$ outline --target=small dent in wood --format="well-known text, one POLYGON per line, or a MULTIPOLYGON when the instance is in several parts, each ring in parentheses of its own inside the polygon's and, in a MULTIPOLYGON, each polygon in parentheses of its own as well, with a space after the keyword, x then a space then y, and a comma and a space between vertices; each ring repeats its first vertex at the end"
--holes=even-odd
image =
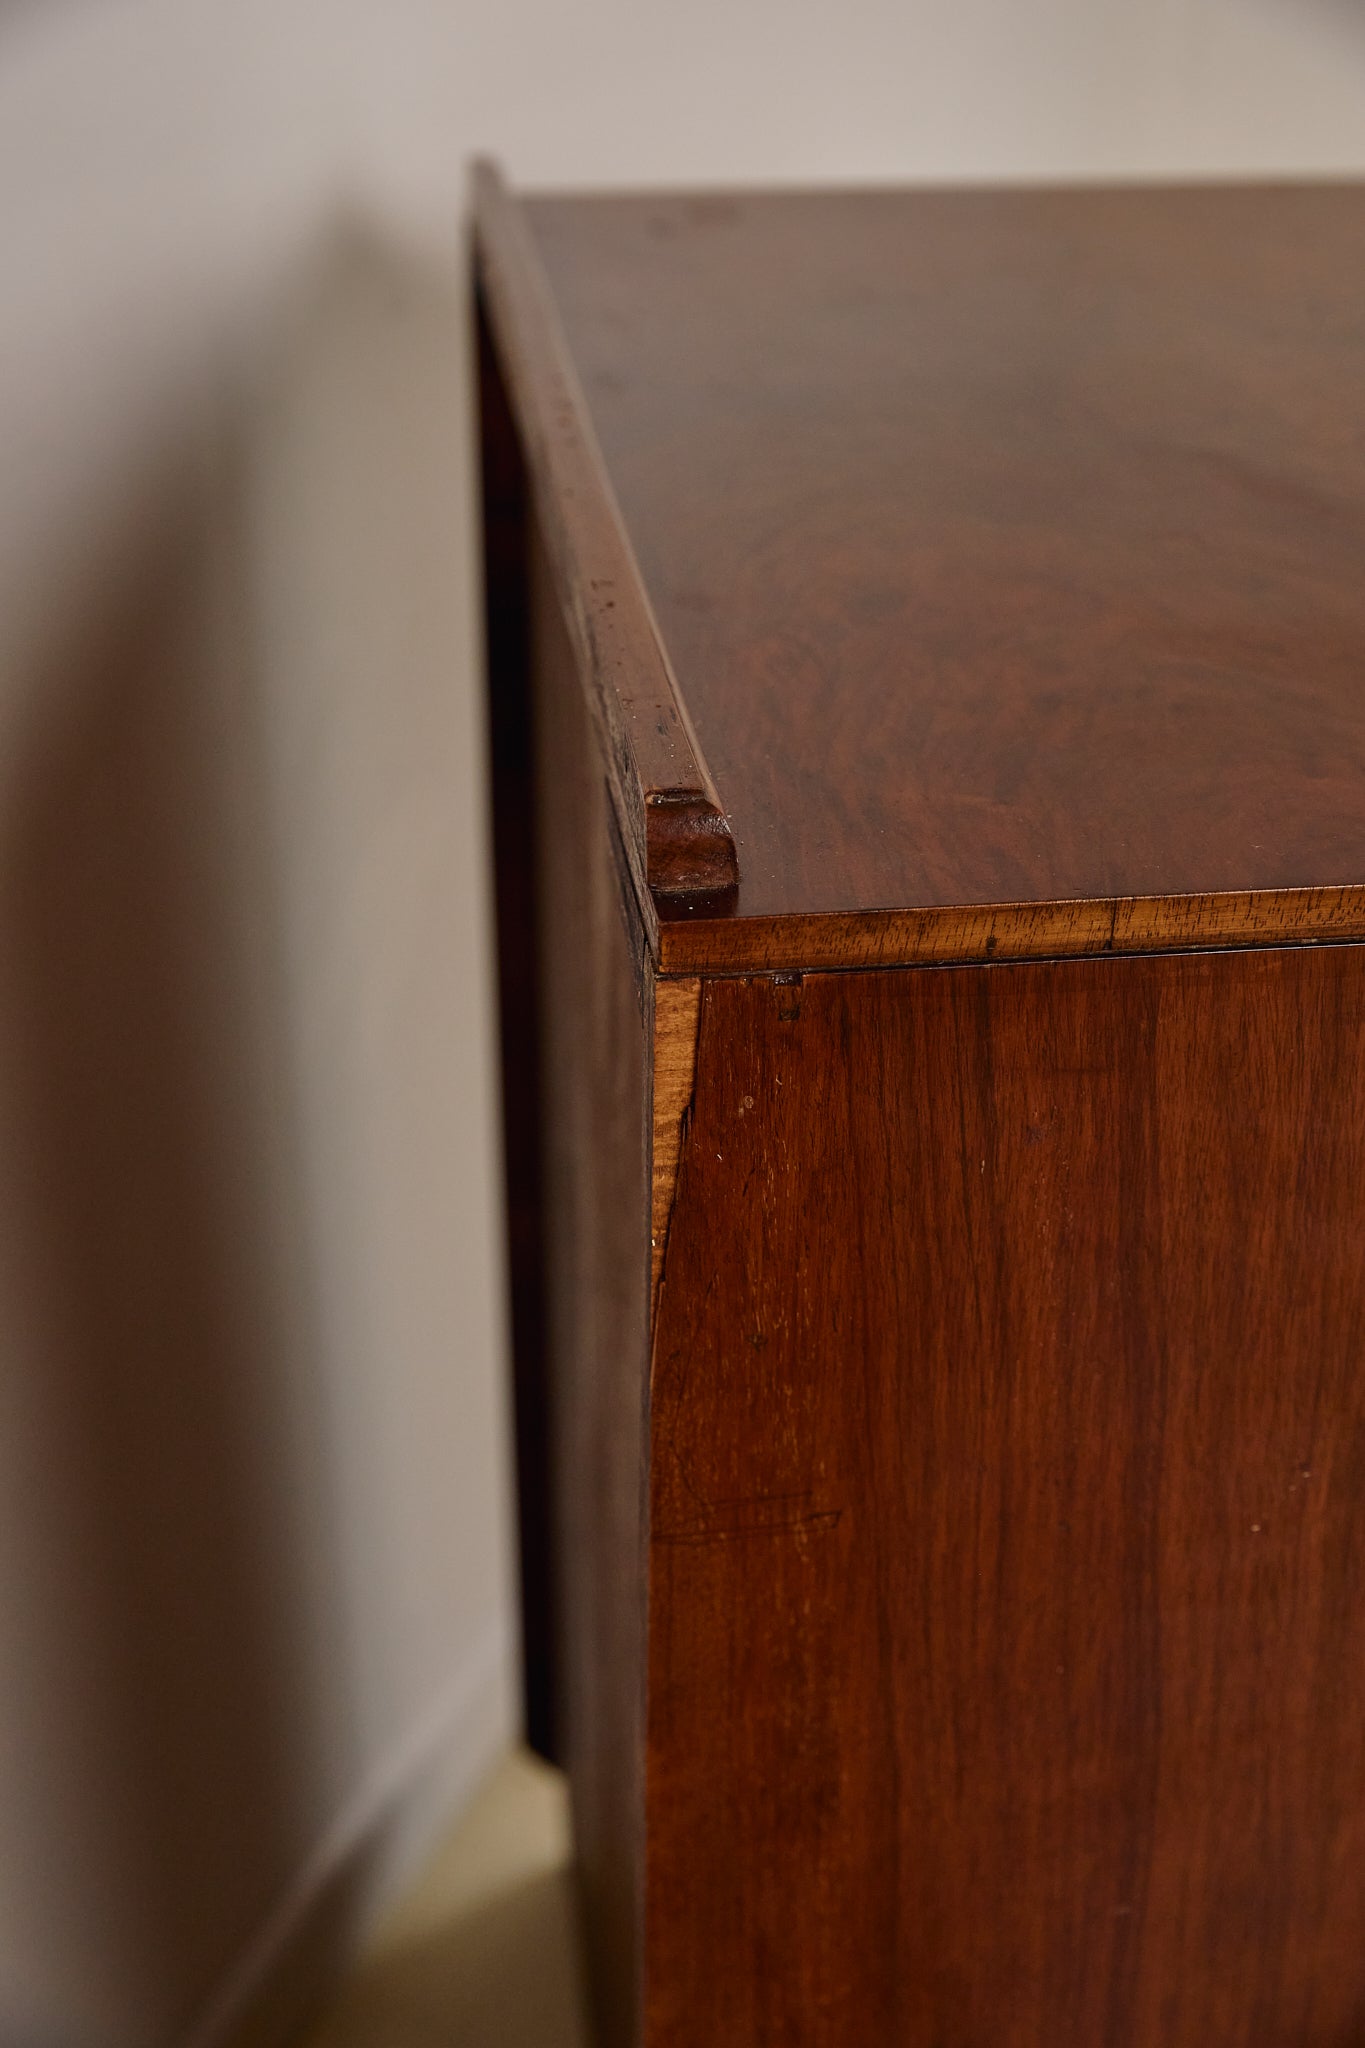
POLYGON ((777 1016, 780 1022, 793 1022, 799 1020, 801 1013, 800 993, 803 977, 800 972, 783 972, 774 974, 771 978, 778 1000, 777 1016))

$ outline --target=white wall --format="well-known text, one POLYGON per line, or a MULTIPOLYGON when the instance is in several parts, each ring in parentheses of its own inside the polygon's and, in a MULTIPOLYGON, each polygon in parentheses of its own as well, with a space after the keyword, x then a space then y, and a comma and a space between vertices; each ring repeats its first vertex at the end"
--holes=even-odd
POLYGON ((412 1830, 439 1819, 506 1739, 512 1707, 481 794, 473 635, 459 565, 469 552, 468 441, 456 283, 340 225, 323 239, 250 347, 198 392, 169 391, 149 445, 91 488, 125 495, 85 541, 86 573, 64 586, 53 561, 47 631, 34 622, 4 673, 0 808, 0 2042, 75 2048, 217 2039, 258 1955, 309 1907, 316 1941, 338 1943, 412 1830))
POLYGON ((456 227, 466 154, 490 146, 523 181, 767 180, 1365 169, 1365 5, 1353 0, 841 0, 454 4, 456 0, 30 2, 0 28, 0 949, 0 2039, 7 2048, 209 2048, 246 2014, 266 2041, 314 1964, 334 1958, 421 1837, 463 1793, 511 1726, 502 1372, 464 342, 456 227), (292 1978, 271 1970, 303 1929, 292 1978))

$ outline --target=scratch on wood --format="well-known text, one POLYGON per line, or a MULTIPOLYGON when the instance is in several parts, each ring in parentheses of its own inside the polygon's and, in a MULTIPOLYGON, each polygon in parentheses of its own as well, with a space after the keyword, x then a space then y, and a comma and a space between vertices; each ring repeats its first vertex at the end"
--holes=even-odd
POLYGON ((799 1532, 833 1532, 842 1518, 842 1508, 815 1509, 811 1491, 788 1495, 756 1496, 749 1500, 705 1502, 703 1518, 690 1524, 654 1528, 650 1538, 654 1543, 669 1545, 705 1545, 767 1535, 799 1532))
POLYGON ((692 1102, 701 998, 700 978, 661 980, 656 984, 652 1141, 651 1258, 651 1312, 656 1311, 687 1115, 692 1102))

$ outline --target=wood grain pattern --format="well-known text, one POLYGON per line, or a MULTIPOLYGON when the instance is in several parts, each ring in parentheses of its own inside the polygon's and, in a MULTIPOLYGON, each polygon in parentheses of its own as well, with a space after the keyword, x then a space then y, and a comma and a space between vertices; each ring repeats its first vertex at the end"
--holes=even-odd
POLYGON ((1365 950, 1345 947, 705 983, 693 1107, 677 1188, 653 1355, 647 1906, 649 2048, 1096 2048, 1301 2048, 1365 2040, 1365 950))
MULTIPOLYGON (((679 196, 536 199, 526 211, 671 664, 730 817, 741 870, 729 959, 770 960, 770 935, 748 919, 991 909, 996 936, 1018 921, 998 906, 1091 903, 1092 914, 1055 923, 1048 945, 1091 944, 1115 904, 1194 899, 1207 932, 1208 905, 1277 892, 1284 913, 1321 901, 1358 937, 1365 842, 1365 186, 679 196)), ((679 972, 707 971, 702 945, 680 930, 664 939, 679 972)), ((916 930, 879 921, 879 946, 916 930)))
POLYGON ((641 939, 633 893, 620 871, 600 755, 544 541, 533 528, 529 556, 529 612, 538 798, 540 1015, 542 1020, 544 1228, 548 1400, 559 1626, 555 1725, 569 1773, 599 2038, 604 2048, 635 2048, 639 2038, 643 1888, 644 1473, 649 1303, 649 989, 640 976, 641 939))
POLYGON ((583 685, 603 738, 618 824, 646 920, 653 916, 651 895, 696 897, 733 888, 737 873, 733 839, 669 666, 612 492, 525 221, 492 165, 481 164, 474 175, 478 279, 485 315, 513 407, 583 685))
POLYGON ((654 994, 653 1080, 651 1183, 651 1298, 656 1307, 686 1120, 691 1104, 701 997, 700 979, 658 980, 654 994))
POLYGON ((684 917, 659 922, 659 971, 679 975, 729 975, 768 971, 854 970, 901 965, 1202 950, 1336 942, 1365 938, 1365 887, 1227 893, 1213 896, 990 905, 856 915, 755 918, 684 917))
POLYGON ((504 994, 527 1027, 504 1032, 510 1184, 521 1322, 539 1348, 560 1633, 555 1712, 571 1774, 602 2037, 613 2048, 1339 2048, 1365 2041, 1365 731, 1365 186, 511 201, 488 172, 479 181, 489 605, 504 994))

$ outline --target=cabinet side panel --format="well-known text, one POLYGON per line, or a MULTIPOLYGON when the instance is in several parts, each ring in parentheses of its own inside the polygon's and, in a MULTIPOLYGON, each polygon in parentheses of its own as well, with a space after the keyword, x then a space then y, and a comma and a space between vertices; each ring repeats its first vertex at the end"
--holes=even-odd
POLYGON ((644 1640, 644 1449, 650 1266, 647 1017, 651 988, 595 739, 538 527, 533 524, 530 553, 530 625, 535 697, 543 1054, 542 1072, 548 1352, 558 1610, 556 1727, 570 1778, 599 2036, 604 2048, 636 2048, 641 1929, 644 1640))
POLYGON ((1332 2048, 1365 2036, 1365 952, 1343 948, 703 983, 695 1092, 669 1234, 653 1359, 647 1901, 650 2048, 806 2048, 1203 2048, 1209 2042, 1332 2048))
POLYGON ((497 937, 502 1126, 516 1454, 525 1731, 530 1745, 557 1761, 551 1539, 551 1484, 545 1349, 543 1114, 540 1091, 541 992, 536 953, 536 818, 529 622, 529 486, 496 354, 481 309, 477 322, 484 575, 484 609, 497 937))

